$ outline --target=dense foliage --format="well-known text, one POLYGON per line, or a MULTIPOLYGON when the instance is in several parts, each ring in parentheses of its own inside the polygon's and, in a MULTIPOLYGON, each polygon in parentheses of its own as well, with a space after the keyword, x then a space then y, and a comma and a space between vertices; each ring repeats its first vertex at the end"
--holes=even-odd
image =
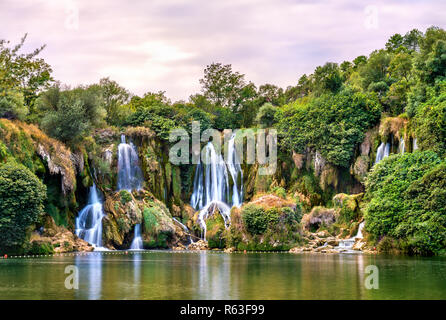
POLYGON ((0 250, 4 252, 20 250, 26 238, 26 231, 33 223, 37 222, 39 217, 43 212, 44 203, 46 196, 46 188, 38 178, 28 169, 22 165, 10 162, 4 164, 0 164, 0 250))
POLYGON ((299 153, 303 153, 307 147, 318 150, 325 159, 334 164, 345 167, 349 166, 353 155, 355 146, 363 140, 365 131, 380 119, 381 107, 374 96, 346 89, 338 94, 325 94, 306 103, 299 101, 281 110, 277 117, 281 138, 282 149, 293 150, 299 153))
POLYGON ((366 199, 369 200, 365 209, 366 229, 378 240, 385 236, 389 236, 400 241, 398 245, 400 249, 409 253, 424 254, 439 253, 446 245, 446 162, 435 153, 431 151, 418 152, 391 156, 378 163, 370 173, 366 183, 366 199))

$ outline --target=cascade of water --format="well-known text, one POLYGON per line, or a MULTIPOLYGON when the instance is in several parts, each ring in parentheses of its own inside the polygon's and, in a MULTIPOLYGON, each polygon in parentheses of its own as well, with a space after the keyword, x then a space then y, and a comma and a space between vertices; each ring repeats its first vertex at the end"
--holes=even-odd
POLYGON ((357 233, 354 237, 347 239, 342 240, 340 241, 338 246, 337 249, 348 249, 346 250, 352 249, 353 246, 357 238, 358 239, 362 239, 363 237, 362 231, 364 226, 364 221, 359 224, 357 233))
POLYGON ((405 152, 405 143, 404 138, 401 138, 400 141, 399 146, 399 150, 401 154, 404 154, 405 152))
POLYGON ((413 141, 413 151, 417 150, 418 148, 417 142, 417 138, 414 138, 413 141))
POLYGON ((375 164, 377 163, 386 157, 389 156, 390 150, 390 143, 386 143, 382 142, 378 148, 377 151, 376 155, 375 164))
POLYGON ((187 226, 180 222, 177 218, 173 217, 172 219, 177 223, 180 225, 183 230, 187 235, 189 242, 189 243, 193 243, 192 237, 190 235, 190 231, 187 227, 187 226))
POLYGON ((141 224, 136 224, 135 227, 134 234, 134 238, 131 244, 130 249, 133 250, 139 250, 143 249, 143 243, 141 235, 141 224))
MULTIPOLYGON (((143 179, 142 172, 139 165, 139 160, 136 148, 131 142, 127 145, 125 136, 121 134, 121 142, 118 147, 118 190, 125 190, 130 191, 135 189, 137 190, 141 189, 143 179)), ((141 224, 136 224, 134 237, 130 249, 139 250, 143 248, 143 245, 141 233, 141 224)))
POLYGON ((243 192, 243 183, 240 184, 240 191, 238 188, 238 178, 240 174, 240 181, 243 181, 243 174, 240 163, 240 160, 237 155, 235 145, 235 135, 234 133, 228 143, 228 153, 227 166, 231 176, 233 182, 232 205, 239 207, 242 201, 241 199, 243 192))
POLYGON ((230 208, 233 206, 240 206, 243 200, 243 176, 240 163, 237 154, 235 146, 235 135, 234 133, 228 143, 228 158, 226 164, 223 159, 222 155, 217 153, 211 141, 204 147, 204 164, 200 161, 197 165, 194 181, 194 187, 191 199, 191 204, 195 209, 199 209, 200 211, 198 220, 203 231, 203 237, 205 240, 206 232, 206 226, 205 219, 211 215, 218 209, 223 218, 227 227, 230 221, 230 208), (233 183, 232 192, 229 187, 229 183, 228 170, 233 183))
POLYGON ((104 215, 102 203, 98 195, 97 189, 95 184, 90 187, 89 194, 89 198, 88 203, 79 213, 76 219, 75 224, 76 225, 75 232, 77 236, 99 248, 102 247, 102 219, 104 215))
POLYGON ((121 142, 118 147, 118 180, 117 184, 118 190, 124 189, 130 191, 134 189, 139 190, 142 186, 143 177, 142 176, 142 172, 139 165, 139 161, 137 153, 136 148, 131 142, 127 145, 125 136, 121 134, 121 142))
POLYGON ((175 217, 171 218, 180 225, 182 229, 186 232, 189 232, 189 229, 186 227, 188 226, 186 226, 177 219, 175 217))

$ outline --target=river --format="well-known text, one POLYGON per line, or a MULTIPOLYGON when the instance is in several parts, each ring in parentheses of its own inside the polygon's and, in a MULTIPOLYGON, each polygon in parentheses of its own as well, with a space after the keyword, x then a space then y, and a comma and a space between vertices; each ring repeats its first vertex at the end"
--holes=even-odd
POLYGON ((340 254, 334 255, 314 254, 266 253, 227 253, 209 251, 197 252, 150 251, 130 252, 99 252, 28 258, 9 258, 0 260, 0 299, 446 299, 446 258, 397 257, 360 254, 340 254), (65 268, 70 265, 78 267, 78 289, 67 289, 65 285, 66 279, 65 268), (365 285, 369 274, 364 271, 368 265, 375 265, 379 273, 379 289, 367 289, 365 285))

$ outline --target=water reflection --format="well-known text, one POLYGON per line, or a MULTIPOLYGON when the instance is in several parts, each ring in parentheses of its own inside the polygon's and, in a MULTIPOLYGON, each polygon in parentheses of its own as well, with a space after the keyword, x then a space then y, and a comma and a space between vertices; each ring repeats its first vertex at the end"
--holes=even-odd
POLYGON ((133 256, 133 274, 134 294, 137 297, 141 296, 140 295, 140 287, 142 286, 141 281, 141 270, 142 254, 140 253, 134 253, 133 256))
POLYGON ((96 300, 101 298, 101 294, 103 281, 102 276, 103 258, 102 253, 98 252, 83 255, 75 256, 75 264, 78 268, 79 274, 79 290, 76 290, 76 297, 82 299, 96 300))
POLYGON ((230 255, 218 253, 200 252, 199 255, 199 263, 194 273, 199 277, 194 279, 197 283, 196 299, 238 299, 238 277, 237 273, 241 271, 232 269, 233 264, 231 260, 234 255, 230 255))
POLYGON ((159 252, 111 253, 96 253, 28 259, 0 259, 0 299, 216 299, 446 299, 446 258, 425 258, 395 257, 352 254, 325 255, 321 254, 263 254, 259 253, 237 254, 228 254, 212 252, 190 253, 177 253, 166 251, 159 252), (79 290, 67 290, 64 283, 67 276, 64 272, 67 265, 77 265, 79 272, 79 290), (379 290, 370 290, 365 287, 366 276, 365 270, 368 265, 377 265, 379 272, 379 290))

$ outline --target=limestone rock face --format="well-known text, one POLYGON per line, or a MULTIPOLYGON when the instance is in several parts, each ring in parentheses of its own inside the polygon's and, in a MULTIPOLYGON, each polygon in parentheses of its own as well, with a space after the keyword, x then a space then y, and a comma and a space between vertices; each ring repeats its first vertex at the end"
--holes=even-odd
POLYGON ((142 236, 145 244, 149 248, 167 247, 170 242, 176 242, 175 238, 177 234, 181 237, 184 233, 180 227, 176 226, 168 209, 165 204, 154 197, 150 192, 143 190, 130 192, 123 190, 107 196, 104 205, 104 211, 107 215, 103 219, 103 241, 106 246, 123 249, 128 248, 134 236, 133 230, 136 224, 142 224, 142 236))
POLYGON ((93 251, 94 249, 92 245, 76 236, 74 233, 62 226, 57 226, 51 216, 44 216, 44 224, 42 234, 34 233, 31 237, 31 246, 37 246, 48 245, 54 247, 54 253, 61 253, 79 251, 93 251))
POLYGON ((370 160, 369 156, 365 155, 360 155, 362 156, 357 157, 355 163, 352 165, 351 170, 351 174, 353 174, 356 179, 362 183, 363 183, 368 171, 370 163, 370 160))
POLYGON ((304 229, 308 230, 313 229, 318 229, 322 225, 328 226, 334 223, 336 219, 335 214, 335 210, 322 207, 314 207, 310 213, 304 215, 302 219, 301 223, 304 229))

